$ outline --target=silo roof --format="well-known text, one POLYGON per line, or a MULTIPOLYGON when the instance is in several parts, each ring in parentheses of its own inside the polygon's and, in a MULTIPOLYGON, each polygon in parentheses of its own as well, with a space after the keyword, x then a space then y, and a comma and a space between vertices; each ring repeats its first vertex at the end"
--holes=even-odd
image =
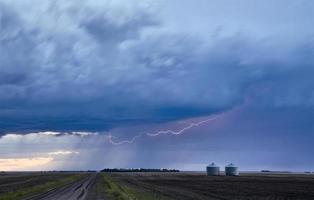
POLYGON ((212 163, 207 166, 209 167, 218 167, 213 161, 212 163))
POLYGON ((230 163, 230 164, 225 167, 236 167, 236 165, 232 163, 230 163))

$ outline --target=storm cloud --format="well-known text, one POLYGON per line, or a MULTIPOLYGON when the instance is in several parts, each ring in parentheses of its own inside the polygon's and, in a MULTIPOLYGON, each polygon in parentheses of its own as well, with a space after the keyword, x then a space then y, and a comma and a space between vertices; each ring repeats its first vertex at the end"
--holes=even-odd
MULTIPOLYGON (((295 7, 290 7, 278 13, 271 5, 256 7, 250 4, 245 7, 238 7, 234 5, 223 5, 217 1, 199 1, 203 8, 199 12, 211 11, 200 18, 196 13, 197 9, 189 5, 188 1, 183 1, 181 10, 174 9, 175 1, 168 3, 164 1, 157 3, 150 1, 133 2, 128 4, 122 1, 83 1, 79 3, 75 1, 44 1, 34 0, 26 2, 1 0, 0 5, 0 132, 23 132, 48 130, 57 131, 104 131, 125 125, 161 122, 215 114, 229 110, 243 103, 249 97, 259 105, 272 109, 292 107, 312 107, 314 103, 314 33, 314 29, 309 24, 310 11, 314 9, 314 4, 308 1, 291 1, 295 7), (232 13, 226 18, 214 12, 214 8, 223 8, 232 13), (237 18, 240 25, 233 23, 233 17, 237 18), (239 11, 248 10, 240 16, 239 11)), ((275 8, 288 4, 286 1, 276 1, 275 8)))

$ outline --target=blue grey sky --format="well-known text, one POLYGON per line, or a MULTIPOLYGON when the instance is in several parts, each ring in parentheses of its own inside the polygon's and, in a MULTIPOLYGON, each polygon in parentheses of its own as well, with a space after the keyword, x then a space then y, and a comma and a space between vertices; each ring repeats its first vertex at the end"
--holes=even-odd
POLYGON ((314 163, 312 143, 314 136, 314 25, 314 2, 306 0, 251 1, 247 0, 206 0, 114 1, 86 0, 80 1, 0 0, 0 135, 0 168, 8 170, 16 158, 21 159, 18 170, 57 169, 86 169, 108 167, 173 167, 188 170, 200 170, 210 162, 214 161, 223 165, 233 161, 247 170, 257 170, 263 168, 291 170, 313 170, 314 163), (25 165, 30 158, 42 164, 37 167, 25 165), (91 162, 90 158, 97 158, 97 162, 91 162))

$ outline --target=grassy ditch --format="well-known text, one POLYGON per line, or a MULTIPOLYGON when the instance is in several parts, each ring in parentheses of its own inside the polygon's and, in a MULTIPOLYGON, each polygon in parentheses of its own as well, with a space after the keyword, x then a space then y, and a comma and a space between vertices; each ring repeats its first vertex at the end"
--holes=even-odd
POLYGON ((21 189, 16 190, 7 192, 0 195, 0 200, 20 200, 34 195, 43 193, 55 188, 57 188, 65 185, 79 180, 87 176, 85 175, 87 174, 74 174, 74 175, 63 177, 65 178, 59 178, 55 180, 47 182, 46 183, 30 187, 23 187, 22 185, 21 189))
POLYGON ((131 186, 125 184, 117 183, 113 178, 108 175, 104 173, 102 173, 102 184, 105 189, 104 192, 105 190, 106 195, 109 200, 170 200, 169 198, 158 196, 155 194, 149 192, 143 191, 141 191, 131 186))

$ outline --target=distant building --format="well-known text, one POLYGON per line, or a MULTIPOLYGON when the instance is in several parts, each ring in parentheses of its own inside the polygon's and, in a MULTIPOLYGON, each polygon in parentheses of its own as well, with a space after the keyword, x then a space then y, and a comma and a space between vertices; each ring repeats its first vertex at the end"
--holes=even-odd
POLYGON ((210 176, 218 176, 220 174, 220 170, 219 166, 218 166, 214 163, 212 163, 206 167, 207 175, 210 176))
POLYGON ((238 167, 232 163, 230 164, 225 167, 225 174, 228 176, 238 176, 239 174, 238 167))

